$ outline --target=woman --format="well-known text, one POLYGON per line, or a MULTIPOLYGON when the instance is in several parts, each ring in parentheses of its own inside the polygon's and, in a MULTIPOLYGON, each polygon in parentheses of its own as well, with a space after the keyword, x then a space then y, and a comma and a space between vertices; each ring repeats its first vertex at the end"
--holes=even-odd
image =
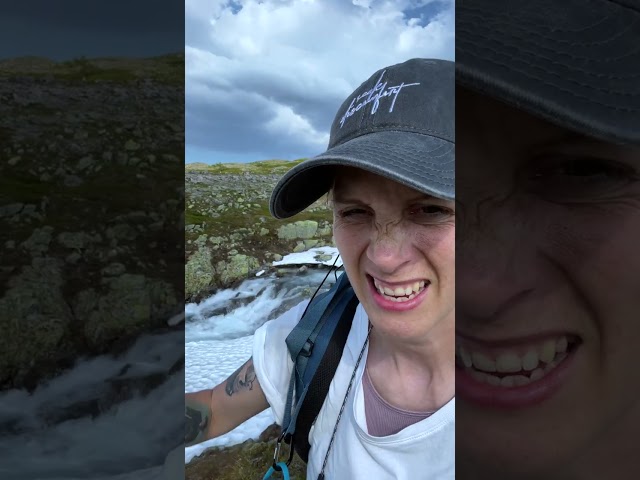
POLYGON ((458 442, 456 446, 457 478, 468 480, 640 478, 636 444, 640 427, 640 385, 636 364, 640 334, 638 285, 640 226, 640 49, 640 11, 625 1, 579 1, 469 0, 457 9, 457 135, 461 142, 457 167, 458 206, 457 279, 456 291, 459 368, 456 375, 458 442))
MULTIPOLYGON (((454 241, 455 227, 454 184, 454 63, 437 60, 414 59, 376 72, 345 101, 334 119, 328 151, 295 167, 277 184, 271 199, 271 212, 278 218, 287 218, 302 210, 329 191, 334 214, 334 237, 348 277, 360 303, 339 365, 326 400, 310 434, 309 478, 374 478, 379 479, 454 478, 454 241)), ((279 318, 266 324, 255 333, 253 356, 223 384, 213 389, 186 395, 187 443, 195 443, 227 432, 271 405, 278 423, 282 422, 292 365, 284 340, 300 318, 308 302, 304 302, 279 318)))

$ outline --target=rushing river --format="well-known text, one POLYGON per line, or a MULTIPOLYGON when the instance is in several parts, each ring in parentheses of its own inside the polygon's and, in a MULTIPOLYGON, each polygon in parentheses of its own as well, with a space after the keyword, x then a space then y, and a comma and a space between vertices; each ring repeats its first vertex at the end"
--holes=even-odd
MULTIPOLYGON (((70 480, 91 478, 103 480, 158 479, 167 453, 184 435, 183 392, 209 388, 224 380, 250 356, 253 334, 258 327, 310 296, 325 276, 326 269, 311 268, 303 274, 295 270, 281 277, 271 276, 247 280, 235 289, 221 291, 198 304, 187 304, 185 310, 185 323, 140 338, 125 351, 116 356, 107 355, 78 361, 74 367, 31 392, 16 390, 0 392, 0 479, 15 480, 29 479, 70 480)), ((229 445, 256 437, 274 421, 268 409, 228 434, 201 445, 187 448, 184 455, 187 462, 209 445, 229 445)), ((326 287, 335 280, 330 274, 326 287)))
MULTIPOLYGON (((254 331, 267 321, 275 318, 305 299, 310 297, 326 275, 326 270, 312 269, 303 274, 291 274, 278 278, 274 276, 247 280, 238 289, 222 291, 198 304, 188 304, 185 309, 186 315, 185 338, 186 371, 185 386, 186 391, 196 391, 214 386, 223 381, 250 357, 254 331)), ((216 445, 231 445, 256 437, 275 420, 268 409, 222 437, 185 449, 185 458, 187 462, 208 447, 216 445)), ((334 281, 334 276, 330 275, 321 290, 328 288, 334 281)))

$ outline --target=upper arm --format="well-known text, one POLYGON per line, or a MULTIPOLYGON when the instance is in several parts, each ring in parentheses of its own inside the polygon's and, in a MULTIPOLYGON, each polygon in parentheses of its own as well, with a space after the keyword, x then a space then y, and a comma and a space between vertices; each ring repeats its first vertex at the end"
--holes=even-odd
POLYGON ((268 403, 256 375, 252 357, 229 376, 226 381, 213 388, 211 399, 212 412, 214 420, 211 425, 213 436, 217 436, 227 432, 269 407, 268 403))

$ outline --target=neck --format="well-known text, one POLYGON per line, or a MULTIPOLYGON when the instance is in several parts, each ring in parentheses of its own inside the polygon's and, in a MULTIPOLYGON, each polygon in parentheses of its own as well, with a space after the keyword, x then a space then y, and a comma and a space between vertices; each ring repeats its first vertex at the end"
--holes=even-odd
POLYGON ((392 405, 414 411, 435 411, 453 398, 455 390, 455 330, 453 322, 444 322, 430 331, 428 335, 420 339, 391 338, 376 331, 375 326, 371 331, 367 366, 374 385, 382 397, 392 405))

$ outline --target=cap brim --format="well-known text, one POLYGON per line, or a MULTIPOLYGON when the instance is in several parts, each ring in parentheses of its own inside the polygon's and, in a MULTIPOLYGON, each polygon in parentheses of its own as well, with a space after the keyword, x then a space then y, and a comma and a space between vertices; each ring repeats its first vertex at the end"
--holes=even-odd
POLYGON ((456 11, 456 83, 500 100, 551 122, 587 135, 618 143, 640 143, 640 36, 640 12, 613 2, 605 1, 589 2, 589 8, 580 0, 533 2, 525 6, 520 2, 501 1, 461 2, 456 11))
POLYGON ((281 219, 290 217, 305 209, 328 191, 332 184, 335 167, 346 166, 360 168, 391 179, 416 190, 440 198, 455 199, 455 144, 439 138, 427 135, 400 131, 387 131, 371 133, 358 137, 337 146, 316 157, 307 160, 293 168, 284 175, 273 190, 270 203, 270 211, 274 217, 281 219))

